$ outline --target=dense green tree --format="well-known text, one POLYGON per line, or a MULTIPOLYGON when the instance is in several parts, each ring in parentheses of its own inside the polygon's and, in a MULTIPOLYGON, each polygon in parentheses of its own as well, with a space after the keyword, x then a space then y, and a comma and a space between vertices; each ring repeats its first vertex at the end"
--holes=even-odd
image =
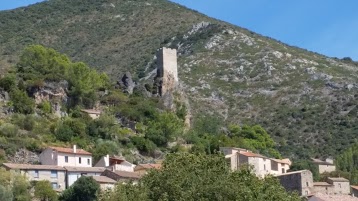
POLYGON ((61 201, 80 201, 84 200, 89 201, 95 201, 100 190, 100 187, 98 183, 91 177, 82 176, 70 187, 64 191, 63 192, 59 199, 61 201))
POLYGON ((13 201, 13 196, 11 188, 10 188, 6 186, 0 185, 0 200, 3 201, 13 201))
POLYGON ((275 177, 267 177, 263 179, 258 178, 251 172, 250 168, 244 168, 235 172, 231 171, 222 155, 197 155, 185 153, 180 154, 172 154, 168 155, 164 162, 161 170, 154 170, 145 175, 137 186, 133 187, 127 187, 119 186, 112 194, 106 195, 108 200, 135 200, 135 195, 141 196, 141 200, 161 200, 172 201, 177 200, 181 201, 202 200, 212 201, 219 200, 241 200, 260 201, 264 200, 269 201, 297 201, 301 200, 298 195, 289 193, 288 194, 275 177))
POLYGON ((2 88, 6 91, 10 92, 12 90, 16 88, 16 78, 13 74, 9 74, 4 77, 0 79, 0 88, 2 88))
POLYGON ((35 197, 39 199, 41 201, 57 201, 58 197, 56 191, 54 191, 52 187, 50 182, 46 180, 42 180, 44 181, 37 181, 35 186, 34 189, 35 189, 34 193, 35 197))
POLYGON ((20 175, 16 175, 12 183, 12 190, 14 198, 13 197, 14 201, 30 201, 31 199, 30 188, 30 184, 26 178, 24 176, 20 175))
POLYGON ((166 146, 168 142, 173 140, 177 137, 180 137, 183 133, 183 129, 184 125, 182 120, 178 118, 175 114, 169 112, 165 112, 160 114, 159 114, 156 118, 148 123, 148 127, 146 131, 146 138, 147 138, 155 143, 156 145, 161 146, 166 146))
POLYGON ((28 96, 26 92, 18 89, 15 89, 11 91, 10 96, 12 103, 13 106, 15 111, 24 114, 30 114, 34 112, 35 104, 34 100, 28 96))

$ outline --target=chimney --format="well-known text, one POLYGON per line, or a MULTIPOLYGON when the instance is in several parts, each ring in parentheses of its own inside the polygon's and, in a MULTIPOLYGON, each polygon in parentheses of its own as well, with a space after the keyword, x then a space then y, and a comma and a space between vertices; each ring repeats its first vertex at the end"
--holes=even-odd
POLYGON ((76 145, 73 145, 73 153, 76 153, 77 152, 77 148, 76 145))
POLYGON ((105 167, 108 167, 109 165, 109 155, 107 154, 104 158, 105 163, 105 167))

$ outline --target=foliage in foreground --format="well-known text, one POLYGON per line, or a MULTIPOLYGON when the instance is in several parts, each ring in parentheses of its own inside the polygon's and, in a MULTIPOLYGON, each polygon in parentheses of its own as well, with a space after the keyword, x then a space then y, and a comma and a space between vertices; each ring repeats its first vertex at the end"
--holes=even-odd
POLYGON ((100 201, 105 201, 125 200, 129 201, 142 200, 160 200, 164 201, 179 200, 187 201, 194 200, 209 200, 207 201, 224 200, 277 201, 300 201, 299 195, 289 193, 281 186, 276 178, 268 177, 260 179, 253 175, 248 167, 232 173, 222 155, 199 155, 184 153, 179 154, 169 154, 163 164, 163 168, 158 171, 156 170, 151 172, 142 179, 138 185, 118 185, 114 192, 108 192, 100 197, 100 201))
POLYGON ((79 200, 93 201, 97 200, 97 195, 100 189, 100 187, 98 183, 91 177, 82 176, 69 188, 64 191, 63 192, 59 199, 61 201, 81 201, 79 200))

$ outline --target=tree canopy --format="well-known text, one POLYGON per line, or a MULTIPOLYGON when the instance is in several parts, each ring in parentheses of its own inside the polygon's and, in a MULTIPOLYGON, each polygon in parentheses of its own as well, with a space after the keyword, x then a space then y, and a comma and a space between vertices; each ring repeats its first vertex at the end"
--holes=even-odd
POLYGON ((218 200, 225 200, 276 201, 300 201, 299 195, 289 193, 281 186, 276 178, 270 177, 263 179, 258 178, 251 172, 250 168, 244 168, 238 171, 233 172, 231 171, 222 155, 198 155, 186 153, 169 154, 162 165, 162 170, 153 170, 142 179, 138 185, 130 186, 119 185, 115 191, 106 195, 106 199, 111 201, 118 200, 135 200, 137 195, 141 197, 141 200, 163 200, 167 201, 182 200, 182 201, 201 200, 213 201, 218 200))

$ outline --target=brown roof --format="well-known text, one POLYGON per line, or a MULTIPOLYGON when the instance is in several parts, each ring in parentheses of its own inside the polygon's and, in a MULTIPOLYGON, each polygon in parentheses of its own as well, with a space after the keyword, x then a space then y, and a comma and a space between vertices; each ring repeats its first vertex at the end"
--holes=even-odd
POLYGON ((314 182, 313 185, 316 186, 333 186, 333 184, 330 184, 326 182, 314 182))
POLYGON ((301 171, 296 171, 284 173, 282 174, 276 176, 278 177, 287 175, 296 174, 301 174, 301 173, 309 171, 310 170, 299 170, 301 171))
POLYGON ((115 184, 116 182, 116 181, 108 177, 104 176, 92 176, 95 181, 99 183, 108 183, 115 184))
POLYGON ((332 163, 328 163, 330 162, 323 161, 319 159, 310 158, 312 159, 312 163, 320 165, 335 165, 332 163))
POLYGON ((64 167, 67 171, 72 172, 96 172, 101 173, 105 171, 107 169, 103 167, 75 167, 67 166, 65 167, 64 167))
MULTIPOLYGON (((69 148, 57 147, 50 147, 48 148, 58 151, 56 152, 65 153, 70 153, 74 154, 74 152, 73 148, 69 148)), ((76 149, 76 154, 88 155, 92 155, 91 153, 86 151, 82 149, 76 149)))
POLYGON ((353 185, 350 187, 356 190, 358 190, 358 186, 353 186, 353 185))
POLYGON ((161 169, 161 166, 163 165, 159 164, 140 164, 136 166, 135 169, 138 167, 138 168, 142 167, 140 168, 147 169, 161 169))
POLYGON ((270 159, 278 163, 281 163, 290 165, 293 163, 288 159, 270 159))
POLYGON ((86 113, 93 114, 101 114, 101 111, 92 109, 82 109, 81 111, 86 113))
POLYGON ((254 153, 250 152, 240 152, 239 154, 249 157, 255 157, 266 158, 266 157, 259 154, 254 153))
POLYGON ((23 164, 7 163, 3 163, 3 166, 10 169, 30 170, 61 170, 65 171, 65 169, 63 167, 50 165, 39 165, 23 164))
POLYGON ((141 175, 140 174, 135 172, 121 171, 112 171, 116 174, 121 177, 135 179, 139 179, 143 176, 141 175))
POLYGON ((331 177, 328 177, 328 180, 330 180, 334 182, 348 182, 350 181, 342 177, 335 178, 331 177))

